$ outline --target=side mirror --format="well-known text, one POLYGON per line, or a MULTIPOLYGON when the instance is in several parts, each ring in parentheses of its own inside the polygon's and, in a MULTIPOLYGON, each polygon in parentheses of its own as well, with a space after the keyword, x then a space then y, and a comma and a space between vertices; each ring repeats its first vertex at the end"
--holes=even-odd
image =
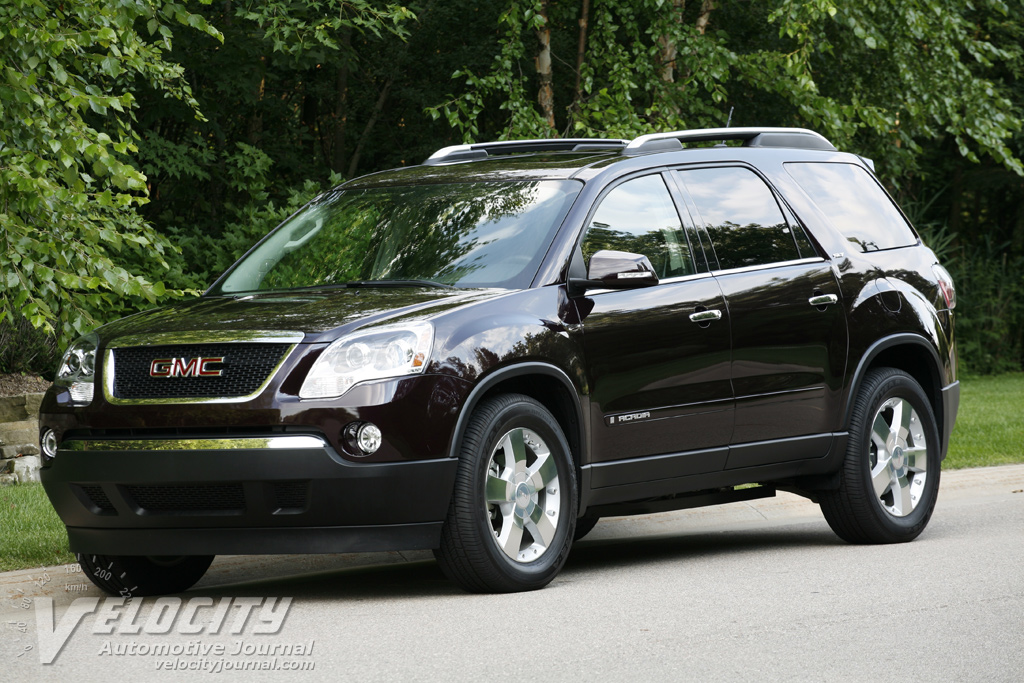
POLYGON ((647 256, 612 250, 602 250, 593 254, 590 260, 586 280, 573 279, 570 283, 577 289, 628 289, 658 285, 659 279, 647 256))

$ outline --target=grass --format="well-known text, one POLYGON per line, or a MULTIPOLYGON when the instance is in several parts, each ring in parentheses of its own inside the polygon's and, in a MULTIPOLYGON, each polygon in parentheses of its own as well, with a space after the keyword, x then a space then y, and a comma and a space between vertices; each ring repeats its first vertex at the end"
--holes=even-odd
MULTIPOLYGON (((944 470, 1016 463, 1024 463, 1024 372, 991 377, 970 377, 962 380, 959 416, 953 435, 949 454, 943 465, 944 470)), ((25 484, 0 489, 0 571, 73 563, 76 559, 67 549, 67 539, 64 527, 50 504, 41 484, 25 484)))
POLYGON ((74 555, 68 551, 68 542, 65 528, 49 501, 40 483, 16 485, 0 488, 0 572, 33 567, 58 565, 76 562, 74 555))
POLYGON ((951 440, 949 453, 943 465, 943 469, 952 469, 1018 463, 1024 463, 1024 372, 1005 375, 963 378, 961 382, 961 398, 958 418, 951 440))

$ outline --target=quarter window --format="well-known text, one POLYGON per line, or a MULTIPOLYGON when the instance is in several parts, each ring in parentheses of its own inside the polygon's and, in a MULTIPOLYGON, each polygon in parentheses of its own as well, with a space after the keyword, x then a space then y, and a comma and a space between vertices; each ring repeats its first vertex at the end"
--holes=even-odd
POLYGON ((719 264, 719 269, 739 268, 800 259, 800 255, 791 230, 771 190, 754 172, 741 167, 681 170, 679 174, 709 232, 719 264))
POLYGON ((886 193, 864 168, 853 164, 835 163, 792 162, 785 164, 786 169, 817 206, 848 241, 856 245, 861 252, 867 252, 916 245, 917 239, 906 221, 886 193))
POLYGON ((588 264, 592 255, 599 250, 614 250, 640 254, 648 257, 660 279, 692 274, 694 270, 689 247, 679 217, 661 175, 650 175, 628 181, 613 189, 602 201, 592 219, 582 245, 583 254, 588 264))

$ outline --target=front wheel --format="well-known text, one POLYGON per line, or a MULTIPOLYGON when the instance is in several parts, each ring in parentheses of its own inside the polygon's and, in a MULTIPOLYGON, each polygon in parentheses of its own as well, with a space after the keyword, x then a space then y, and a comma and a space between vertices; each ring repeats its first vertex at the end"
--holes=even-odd
POLYGON ((866 376, 854 403, 846 458, 840 473, 839 490, 822 494, 819 499, 824 516, 835 533, 845 540, 855 543, 893 543, 913 540, 924 530, 935 506, 940 478, 940 444, 936 420, 929 401, 918 383, 908 374, 890 367, 873 370, 866 376))
POLYGON ((214 559, 213 555, 195 556, 112 556, 78 553, 77 558, 84 572, 95 585, 110 594, 124 597, 160 595, 178 593, 188 589, 204 575, 214 559))
POLYGON ((575 470, 568 445, 556 420, 542 404, 524 395, 506 394, 484 401, 472 415, 463 440, 454 493, 435 556, 446 576, 472 592, 514 592, 538 589, 548 584, 563 566, 572 543, 577 499, 575 470))

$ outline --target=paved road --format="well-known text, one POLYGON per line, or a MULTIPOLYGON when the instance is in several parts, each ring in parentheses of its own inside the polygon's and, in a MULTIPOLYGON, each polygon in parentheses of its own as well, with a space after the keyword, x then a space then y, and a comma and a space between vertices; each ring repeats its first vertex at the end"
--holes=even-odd
POLYGON ((67 591, 82 580, 62 567, 4 574, 0 668, 6 681, 196 680, 197 671, 165 671, 159 666, 314 666, 312 671, 219 672, 216 677, 314 681, 677 680, 1024 681, 1024 465, 944 473, 938 508, 927 531, 914 543, 892 546, 850 546, 836 539, 813 505, 787 494, 765 501, 602 522, 574 551, 563 573, 544 591, 509 596, 465 595, 446 581, 428 554, 278 558, 221 558, 205 579, 176 605, 143 598, 135 617, 87 614, 65 642, 58 631, 95 591, 67 591), (50 631, 45 600, 54 599, 57 639, 39 639, 50 631), (250 596, 257 605, 236 633, 230 633, 250 596), (40 649, 51 653, 64 641, 52 664, 39 664, 40 649), (275 634, 259 634, 274 627, 274 610, 287 616, 275 634), (180 624, 193 625, 199 634, 181 633, 180 624), (287 607, 269 598, 293 598, 287 607))

